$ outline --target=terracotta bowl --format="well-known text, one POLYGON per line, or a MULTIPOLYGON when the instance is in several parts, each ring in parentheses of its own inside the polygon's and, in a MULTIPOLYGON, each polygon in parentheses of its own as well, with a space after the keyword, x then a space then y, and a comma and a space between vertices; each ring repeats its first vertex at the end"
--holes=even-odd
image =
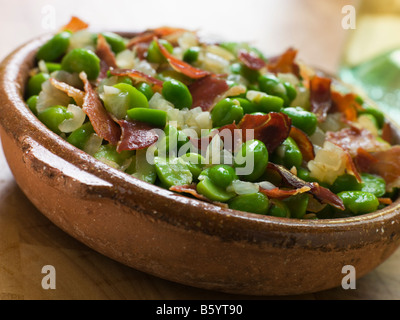
POLYGON ((331 220, 300 220, 270 217, 225 209, 171 192, 141 181, 106 165, 74 147, 46 128, 31 112, 24 103, 23 94, 29 71, 33 67, 36 50, 50 37, 45 36, 33 40, 14 51, 2 62, 0 70, 0 110, 1 138, 5 156, 19 186, 32 203, 57 226, 89 247, 113 259, 141 271, 166 279, 191 286, 230 293, 254 295, 289 295, 309 293, 340 286, 345 275, 341 269, 346 265, 353 265, 358 279, 376 267, 389 257, 400 244, 400 202, 397 201, 386 209, 362 216, 331 220))

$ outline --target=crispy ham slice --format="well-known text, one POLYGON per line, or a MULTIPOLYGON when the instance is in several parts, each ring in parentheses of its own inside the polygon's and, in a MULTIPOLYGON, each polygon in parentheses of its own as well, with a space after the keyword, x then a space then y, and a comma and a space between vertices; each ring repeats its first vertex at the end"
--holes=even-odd
POLYGON ((176 71, 183 74, 192 79, 200 79, 211 74, 210 72, 200 69, 196 68, 189 64, 183 61, 178 59, 175 57, 162 45, 157 37, 153 38, 155 39, 162 54, 167 60, 170 66, 176 71))
POLYGON ((114 70, 110 70, 110 73, 115 76, 127 76, 129 77, 136 82, 144 82, 152 86, 154 91, 159 92, 161 92, 163 85, 163 81, 162 81, 135 69, 112 69, 114 70))
POLYGON ((266 62, 264 60, 249 52, 244 50, 240 50, 238 55, 238 59, 245 65, 250 69, 255 70, 260 70, 266 66, 266 62))
POLYGON ((215 75, 208 75, 204 77, 195 81, 189 86, 189 90, 192 96, 193 101, 191 108, 200 107, 204 111, 209 111, 215 103, 215 100, 221 95, 228 91, 229 87, 226 80, 220 78, 215 75))
POLYGON ((194 197, 200 200, 214 204, 223 208, 228 208, 228 204, 224 203, 213 201, 202 195, 197 192, 196 185, 195 183, 194 183, 190 185, 174 186, 170 187, 169 190, 172 191, 179 193, 184 193, 189 194, 194 197))
POLYGON ((326 133, 326 140, 331 142, 342 148, 344 150, 350 153, 351 157, 356 157, 360 148, 368 152, 374 152, 387 150, 390 146, 388 143, 379 141, 369 130, 365 129, 359 128, 352 126, 352 127, 343 129, 339 131, 335 132, 330 131, 326 133))
POLYGON ((351 121, 356 121, 358 116, 358 110, 361 110, 362 108, 356 100, 356 95, 352 93, 344 94, 334 91, 333 90, 331 94, 333 106, 332 104, 332 109, 341 112, 344 116, 346 120, 351 121))
POLYGON ((270 154, 280 145, 286 140, 290 133, 291 129, 291 119, 287 115, 282 113, 271 112, 265 115, 253 115, 247 114, 243 117, 238 126, 242 131, 243 137, 243 141, 249 140, 251 136, 263 142, 266 146, 270 154), (247 130, 252 130, 251 134, 249 137, 247 134, 247 130))
POLYGON ((311 111, 316 115, 319 122, 325 122, 327 115, 330 110, 332 106, 332 100, 331 85, 332 81, 330 78, 322 77, 316 75, 311 78, 309 86, 310 88, 310 93, 311 111))
POLYGON ((100 99, 97 94, 88 80, 85 72, 81 72, 79 75, 80 79, 83 81, 84 85, 85 94, 83 100, 82 109, 86 114, 92 124, 95 131, 98 136, 104 139, 113 145, 117 145, 120 139, 121 135, 121 130, 119 126, 112 118, 101 103, 100 99))
POLYGON ((61 28, 61 31, 68 31, 75 32, 86 29, 89 27, 89 24, 88 24, 79 18, 75 16, 72 16, 70 20, 66 25, 61 28))
POLYGON ((270 189, 265 189, 261 187, 260 187, 259 191, 271 199, 281 199, 279 200, 285 199, 291 196, 303 193, 310 192, 311 188, 307 186, 305 186, 295 189, 282 189, 278 188, 270 189))
POLYGON ((282 179, 288 186, 298 189, 305 187, 307 187, 311 190, 307 191, 310 193, 317 199, 322 203, 331 205, 341 210, 345 209, 343 202, 337 195, 333 193, 328 189, 321 186, 317 183, 313 182, 307 182, 302 180, 295 175, 291 172, 282 166, 271 163, 268 164, 268 169, 272 170, 276 172, 280 175, 282 179))
POLYGON ((152 145, 158 141, 158 137, 157 133, 153 130, 154 128, 147 124, 142 122, 129 120, 117 120, 117 122, 120 126, 122 131, 121 138, 117 146, 117 151, 119 152, 127 150, 135 150, 144 149, 152 145))
POLYGON ((53 78, 48 79, 52 85, 56 88, 64 92, 70 97, 74 99, 78 106, 82 107, 85 95, 85 92, 82 91, 64 82, 61 82, 53 78))
POLYGON ((300 76, 300 70, 299 65, 295 62, 298 51, 299 50, 297 50, 293 48, 289 48, 282 54, 278 56, 270 58, 268 61, 267 66, 268 70, 276 74, 281 73, 292 73, 298 77, 300 76))
POLYGON ((292 126, 290 132, 289 136, 295 141, 299 148, 302 154, 304 160, 307 162, 315 159, 315 153, 314 146, 307 134, 302 131, 302 130, 297 128, 297 127, 292 126))

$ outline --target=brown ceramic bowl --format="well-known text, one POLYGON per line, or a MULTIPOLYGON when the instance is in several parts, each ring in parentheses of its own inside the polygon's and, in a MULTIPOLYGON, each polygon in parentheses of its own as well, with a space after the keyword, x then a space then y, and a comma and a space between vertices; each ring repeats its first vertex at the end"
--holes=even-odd
POLYGON ((225 209, 171 192, 141 181, 106 165, 74 147, 46 128, 30 111, 24 103, 23 94, 29 71, 34 63, 35 52, 49 37, 45 36, 34 40, 22 46, 9 55, 3 62, 0 69, 0 110, 1 138, 6 158, 19 186, 36 207, 56 225, 72 236, 100 253, 138 270, 169 280, 192 286, 230 293, 254 295, 291 295, 315 292, 340 286, 343 278, 342 268, 346 265, 354 265, 358 279, 379 265, 393 253, 400 243, 400 201, 383 210, 361 216, 331 220, 300 220, 270 217, 225 209))

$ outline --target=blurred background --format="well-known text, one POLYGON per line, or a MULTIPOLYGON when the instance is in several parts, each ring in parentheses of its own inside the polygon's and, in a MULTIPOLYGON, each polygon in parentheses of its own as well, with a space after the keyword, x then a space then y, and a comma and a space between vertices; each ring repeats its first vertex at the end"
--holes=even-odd
MULTIPOLYGON (((250 42, 268 55, 279 54, 291 46, 299 50, 298 58, 309 64, 340 76, 364 89, 393 116, 400 110, 398 89, 400 85, 400 36, 400 0, 241 0, 206 0, 196 1, 174 0, 67 0, 0 0, 0 60, 17 47, 34 37, 58 30, 74 15, 89 23, 91 30, 136 31, 164 25, 199 30, 202 34, 218 39, 250 42)), ((89 249, 68 236, 40 214, 26 198, 16 184, 0 149, 0 299, 189 299, 238 298, 227 295, 191 288, 153 277, 123 266, 89 249), (57 267, 57 290, 43 290, 40 285, 42 277, 41 269, 46 263, 57 267)), ((391 258, 357 283, 357 290, 334 289, 329 291, 292 298, 305 299, 400 299, 400 251, 398 250, 391 258)))

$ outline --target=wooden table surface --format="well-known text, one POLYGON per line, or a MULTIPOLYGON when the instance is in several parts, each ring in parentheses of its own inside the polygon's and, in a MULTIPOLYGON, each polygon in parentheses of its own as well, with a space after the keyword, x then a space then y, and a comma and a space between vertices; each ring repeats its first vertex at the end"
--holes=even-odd
MULTIPOLYGON (((263 0, 229 1, 202 0, 202 6, 194 9, 189 1, 172 0, 166 1, 120 1, 76 1, 54 2, 46 1, 0 0, 0 9, 1 37, 0 59, 4 58, 13 48, 31 38, 59 27, 67 21, 71 15, 76 15, 87 21, 94 29, 137 30, 160 25, 171 25, 201 30, 205 33, 230 39, 251 40, 268 54, 278 53, 291 46, 299 49, 301 59, 332 72, 337 71, 342 45, 349 31, 342 28, 342 7, 353 2, 342 0, 285 0, 281 1, 263 0)), ((17 185, 8 167, 2 151, 0 151, 0 299, 125 299, 146 300, 161 299, 165 300, 184 299, 250 299, 254 298, 226 294, 189 287, 157 278, 132 269, 103 256, 80 243, 56 227, 33 206, 17 185), (46 265, 53 265, 56 271, 56 289, 44 290, 41 285, 44 275, 41 268, 46 265)), ((356 290, 339 288, 307 295, 283 297, 255 297, 259 299, 400 299, 400 249, 376 269, 356 282, 356 290)))

